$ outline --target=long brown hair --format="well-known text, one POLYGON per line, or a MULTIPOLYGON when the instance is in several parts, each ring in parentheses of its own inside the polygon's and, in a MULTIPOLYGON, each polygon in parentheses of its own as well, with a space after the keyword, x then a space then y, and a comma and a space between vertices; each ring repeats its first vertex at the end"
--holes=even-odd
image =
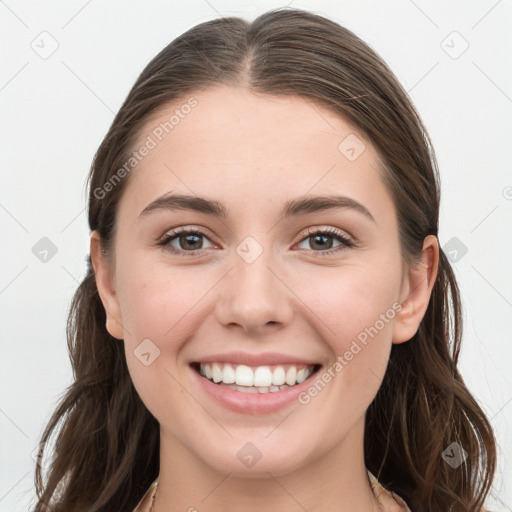
MULTIPOLYGON (((105 186, 129 159, 142 126, 161 107, 214 84, 249 87, 256 92, 277 95, 297 95, 327 107, 354 124, 373 143, 383 161, 384 180, 395 202, 403 261, 413 262, 419 257, 425 236, 437 235, 440 197, 438 166, 429 136, 409 97, 380 56, 352 32, 324 17, 300 9, 280 8, 262 14, 251 23, 235 16, 200 23, 174 40, 147 65, 132 88, 95 155, 89 177, 89 229, 99 231, 105 251, 109 255, 114 232, 117 205, 129 178, 129 173, 113 186, 105 186)), ((380 389, 366 413, 365 436, 365 464, 387 488, 403 497, 413 511, 480 511, 490 490, 496 463, 496 445, 490 423, 464 383, 457 367, 462 331, 461 298, 451 265, 441 248, 439 270, 427 310, 414 337, 409 342, 393 346, 387 370, 380 389), (442 453, 454 442, 466 451, 467 459, 456 469, 447 463, 442 453)), ((53 434, 56 438, 46 483, 41 466, 36 466, 37 512, 107 512, 132 510, 159 472, 159 425, 136 393, 126 365, 123 343, 110 336, 105 327, 106 318, 89 256, 88 272, 72 300, 67 327, 68 344, 75 380, 66 391, 42 435, 41 459, 49 450, 53 434)))

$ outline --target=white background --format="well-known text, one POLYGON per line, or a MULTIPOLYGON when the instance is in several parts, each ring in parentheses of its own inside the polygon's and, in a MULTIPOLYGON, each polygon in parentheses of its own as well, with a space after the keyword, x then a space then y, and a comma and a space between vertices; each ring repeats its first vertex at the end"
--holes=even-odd
MULTIPOLYGON (((1 34, 0 102, 1 114, 1 155, 0 222, 2 238, 0 285, 0 512, 27 511, 33 496, 34 461, 30 456, 57 401, 72 380, 65 338, 65 321, 72 294, 85 273, 89 239, 85 211, 85 179, 92 157, 132 84, 149 60, 175 37, 200 22, 222 16, 240 16, 250 20, 268 9, 286 5, 276 1, 209 0, 124 2, 89 0, 42 3, 0 0, 1 34), (56 255, 44 264, 32 252, 33 245, 46 236, 58 247, 56 255), (59 44, 55 52, 44 60, 32 49, 44 36, 46 49, 51 48, 51 37, 59 44)), ((465 318, 464 341, 460 365, 467 384, 482 405, 495 427, 499 445, 499 470, 489 508, 493 511, 512 511, 512 338, 510 330, 512 315, 512 175, 509 159, 512 136, 512 0, 452 1, 293 1, 290 5, 323 14, 352 30, 380 53, 409 92, 433 139, 442 175, 440 238, 442 247, 454 236, 469 249, 454 265, 462 292, 465 318), (451 58, 465 47, 456 30, 470 46, 457 58, 451 58)))

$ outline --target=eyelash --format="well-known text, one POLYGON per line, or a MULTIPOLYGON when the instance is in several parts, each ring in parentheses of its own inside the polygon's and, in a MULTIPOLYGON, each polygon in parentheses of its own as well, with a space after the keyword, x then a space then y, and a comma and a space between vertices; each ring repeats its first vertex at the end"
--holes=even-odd
MULTIPOLYGON (((331 236, 343 244, 339 247, 322 251, 311 251, 323 256, 324 256, 341 251, 347 248, 353 247, 355 243, 340 231, 334 228, 319 229, 311 230, 309 229, 301 234, 302 238, 297 242, 300 243, 313 236, 321 234, 331 236)), ((181 227, 173 231, 166 234, 164 238, 157 244, 163 247, 170 252, 181 257, 192 256, 200 254, 205 249, 200 249, 188 251, 175 249, 169 244, 183 234, 190 234, 202 236, 209 238, 204 233, 197 229, 181 227)))

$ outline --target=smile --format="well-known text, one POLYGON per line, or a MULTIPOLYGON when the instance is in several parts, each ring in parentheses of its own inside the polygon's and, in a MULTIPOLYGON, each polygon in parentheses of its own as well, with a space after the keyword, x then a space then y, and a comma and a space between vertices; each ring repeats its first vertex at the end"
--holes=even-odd
POLYGON ((261 366, 253 367, 245 365, 233 365, 228 363, 214 362, 212 363, 202 363, 195 367, 200 375, 212 382, 221 386, 244 393, 262 393, 277 392, 292 387, 305 381, 316 370, 316 365, 285 365, 261 366))

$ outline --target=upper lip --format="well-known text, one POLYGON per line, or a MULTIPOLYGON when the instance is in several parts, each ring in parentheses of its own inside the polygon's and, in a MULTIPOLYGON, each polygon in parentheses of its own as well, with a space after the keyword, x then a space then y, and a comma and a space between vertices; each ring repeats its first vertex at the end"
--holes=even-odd
POLYGON ((268 352, 266 353, 254 354, 239 352, 228 352, 224 353, 220 353, 204 356, 192 362, 195 363, 208 363, 219 362, 228 363, 236 365, 259 366, 284 364, 299 365, 313 365, 318 364, 316 361, 309 359, 292 356, 284 354, 268 352))

